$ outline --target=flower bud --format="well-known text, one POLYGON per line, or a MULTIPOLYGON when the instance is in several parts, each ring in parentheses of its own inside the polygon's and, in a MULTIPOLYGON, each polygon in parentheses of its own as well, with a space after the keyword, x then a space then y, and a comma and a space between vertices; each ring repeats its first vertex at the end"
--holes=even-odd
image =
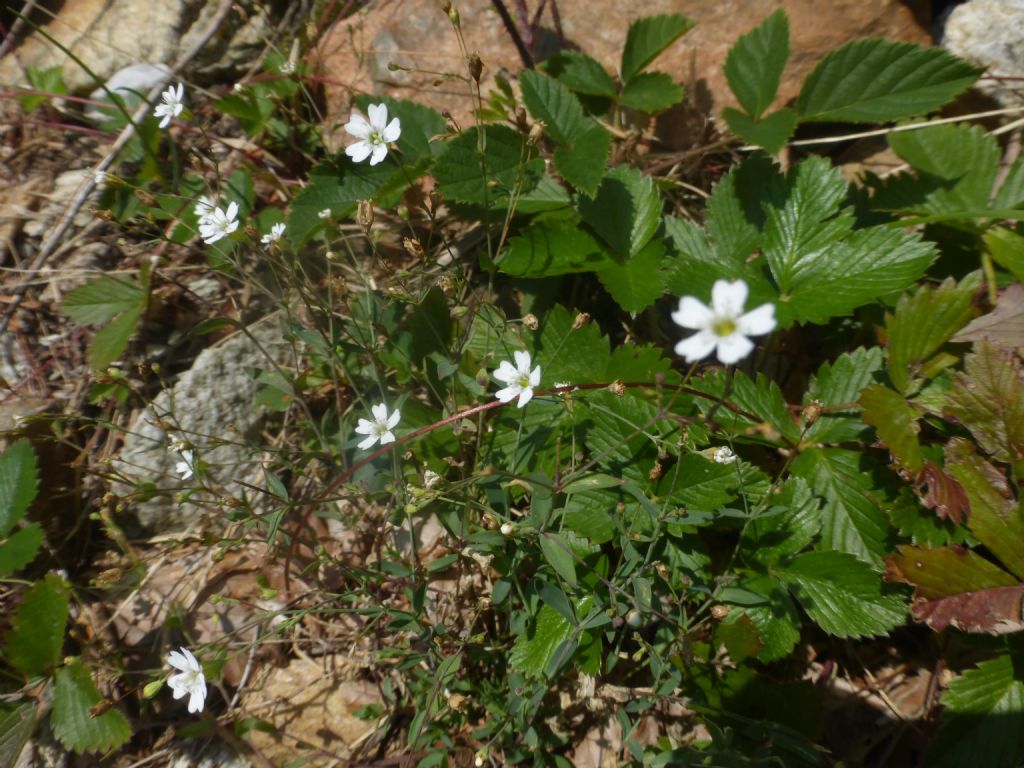
POLYGON ((475 52, 468 56, 468 67, 471 78, 479 84, 481 78, 483 67, 483 63, 479 55, 475 52))
POLYGON ((804 409, 804 418, 806 426, 810 427, 812 425, 820 418, 824 407, 822 402, 818 400, 811 400, 804 409))
POLYGON ((529 313, 522 318, 523 325, 531 330, 537 330, 539 326, 539 321, 535 314, 529 313))
POLYGON ((409 255, 416 259, 421 259, 425 253, 422 244, 416 239, 407 237, 403 239, 403 247, 409 255))
POLYGON ((543 121, 539 121, 530 126, 527 143, 532 146, 538 144, 543 136, 545 127, 543 121))
POLYGON ((507 522, 500 525, 500 530, 501 534, 507 537, 511 537, 515 532, 516 528, 513 524, 507 522))
POLYGON ((643 620, 642 614, 638 610, 634 609, 628 612, 626 616, 626 623, 633 628, 638 628, 642 626, 643 620))
POLYGON ((712 617, 717 620, 725 619, 730 614, 731 610, 729 606, 720 604, 712 606, 710 612, 712 617))
POLYGON ((576 315, 571 329, 575 331, 580 329, 587 325, 590 321, 592 317, 587 313, 581 312, 576 315))
POLYGON ((625 384, 620 380, 615 380, 608 385, 608 390, 617 396, 624 396, 626 389, 625 384))
POLYGON ((359 200, 357 210, 357 222, 364 231, 368 231, 373 225, 375 218, 372 202, 368 200, 359 200))

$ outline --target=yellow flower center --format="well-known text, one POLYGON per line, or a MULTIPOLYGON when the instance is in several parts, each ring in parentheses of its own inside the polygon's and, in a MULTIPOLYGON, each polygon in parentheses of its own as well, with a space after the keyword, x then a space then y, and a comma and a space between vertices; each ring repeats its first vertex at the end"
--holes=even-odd
POLYGON ((712 330, 716 335, 724 337, 733 334, 736 330, 736 324, 734 320, 730 318, 718 318, 712 324, 712 330))

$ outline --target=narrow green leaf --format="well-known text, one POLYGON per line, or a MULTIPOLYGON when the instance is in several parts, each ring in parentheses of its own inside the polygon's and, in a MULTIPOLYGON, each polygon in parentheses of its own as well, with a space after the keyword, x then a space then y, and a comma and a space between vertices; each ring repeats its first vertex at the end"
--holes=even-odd
POLYGON ((536 119, 544 123, 546 133, 561 144, 570 144, 589 127, 590 121, 585 117, 582 106, 576 96, 561 82, 536 70, 525 70, 518 75, 524 102, 531 115, 536 119))
POLYGON ((36 706, 32 703, 25 703, 0 715, 0 768, 14 768, 18 763, 24 747, 36 727, 36 706))
POLYGON ((1014 354, 986 341, 976 343, 974 352, 966 356, 963 373, 954 374, 954 389, 948 396, 948 411, 971 432, 985 451, 998 461, 1014 464, 1024 461, 1024 366, 1014 354))
POLYGON ((37 493, 38 477, 36 457, 28 440, 22 439, 10 445, 0 456, 0 536, 7 535, 24 515, 37 493))
POLYGON ((822 510, 822 531, 819 549, 850 553, 875 566, 880 566, 882 557, 890 550, 888 544, 891 533, 888 517, 880 505, 883 495, 874 485, 871 466, 858 451, 833 448, 812 448, 803 452, 792 464, 792 473, 806 479, 813 490, 826 501, 822 510))
POLYGON ((557 79, 573 91, 583 94, 613 99, 616 94, 615 84, 611 76, 599 62, 586 54, 576 51, 562 51, 544 60, 541 64, 541 69, 549 75, 557 79))
POLYGON ((740 111, 728 107, 723 110, 723 116, 730 129, 747 143, 762 147, 767 152, 773 155, 777 154, 791 137, 797 125, 797 114, 790 109, 782 108, 758 120, 754 120, 740 111))
POLYGON ((116 317, 94 335, 89 345, 87 356, 90 366, 95 370, 104 370, 124 353, 135 330, 143 310, 143 306, 138 306, 116 317))
POLYGON ((8 577, 32 561, 35 557, 43 541, 42 529, 36 522, 22 528, 9 537, 6 541, 0 542, 0 579, 8 577))
POLYGON ((595 194, 604 176, 612 142, 612 134, 596 121, 588 119, 586 128, 575 137, 570 145, 556 146, 552 156, 555 169, 563 178, 579 191, 591 196, 595 194))
POLYGON ((775 566, 775 573, 788 585, 794 596, 811 618, 825 631, 838 637, 882 636, 903 622, 907 613, 902 599, 896 595, 883 593, 881 577, 866 564, 851 555, 839 552, 809 552, 798 556, 784 566, 775 566))
POLYGON ((980 664, 954 680, 942 697, 943 714, 940 728, 928 751, 928 765, 940 768, 955 768, 966 765, 989 766, 1016 766, 1024 759, 1024 673, 1014 655, 1007 654, 980 664))
POLYGON ((571 551, 565 539, 555 532, 545 532, 540 534, 539 541, 542 552, 545 558, 552 567, 569 585, 575 587, 577 580, 574 559, 571 551))
POLYGON ((627 83, 674 42, 694 26, 694 22, 677 14, 644 17, 632 23, 629 29, 621 60, 620 75, 623 82, 627 83))
POLYGON ((751 119, 757 120, 775 99, 784 69, 789 57, 789 28, 786 13, 780 9, 769 16, 750 32, 740 37, 728 53, 724 69, 730 88, 751 119))
POLYGON ((580 228, 577 222, 563 218, 536 219, 518 235, 510 239, 506 247, 497 260, 497 266, 504 273, 522 277, 549 277, 559 275, 600 270, 614 265, 615 261, 605 248, 592 236, 580 228))
POLYGON ((973 84, 984 71, 953 56, 941 48, 925 48, 912 44, 877 39, 852 41, 829 53, 805 80, 797 102, 797 110, 804 121, 886 122, 934 111, 973 84))
POLYGON ((970 508, 967 524, 972 533, 1018 578, 1024 579, 1024 520, 1019 503, 1014 499, 1005 476, 989 463, 975 453, 973 446, 966 440, 955 438, 946 447, 947 469, 962 486, 968 497, 970 508))
POLYGON ((60 661, 64 638, 64 630, 67 619, 70 594, 69 585, 59 576, 50 572, 43 580, 37 582, 25 593, 12 621, 12 627, 5 637, 5 650, 9 663, 25 675, 36 675, 45 672, 60 661))
POLYGON ((131 726, 123 714, 114 707, 94 717, 89 711, 104 700, 92 681, 89 669, 78 660, 74 660, 57 670, 53 701, 52 722, 54 733, 65 747, 76 752, 107 752, 125 744, 131 737, 131 726))
POLYGON ((896 389, 909 395, 916 386, 916 376, 922 363, 926 361, 977 313, 973 306, 974 296, 981 284, 980 271, 968 275, 958 284, 950 277, 936 287, 923 286, 914 293, 901 296, 894 313, 886 315, 886 327, 889 350, 888 373, 896 389))
POLYGON ((656 190, 652 179, 638 170, 624 165, 611 169, 605 176, 594 199, 581 198, 578 205, 584 220, 614 251, 624 257, 632 257, 639 253, 655 234, 660 223, 661 199, 656 190))
POLYGON ((650 306, 664 293, 665 281, 660 269, 665 255, 665 248, 660 241, 651 241, 639 252, 623 264, 615 264, 600 270, 597 274, 602 284, 619 306, 626 312, 638 313, 650 306))
POLYGON ((921 414, 901 395, 885 386, 874 384, 862 390, 860 403, 864 409, 863 420, 875 428, 880 439, 889 449, 894 458, 910 472, 917 473, 923 468, 923 454, 917 435, 920 429, 918 419, 921 414))
POLYGON ((145 300, 145 294, 137 282, 121 277, 105 276, 71 290, 65 297, 60 310, 75 322, 83 325, 104 323, 120 313, 140 308, 145 300))
POLYGON ((653 114, 666 110, 683 100, 684 92, 683 87, 674 82, 670 75, 662 72, 650 72, 637 75, 625 85, 618 97, 620 106, 653 114))

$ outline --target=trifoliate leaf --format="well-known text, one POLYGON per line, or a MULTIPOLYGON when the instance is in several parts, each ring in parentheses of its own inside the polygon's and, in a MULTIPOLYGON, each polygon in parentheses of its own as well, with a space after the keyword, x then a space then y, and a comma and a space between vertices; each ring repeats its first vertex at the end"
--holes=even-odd
POLYGON ((12 626, 5 636, 4 642, 7 659, 13 667, 26 675, 36 675, 45 672, 59 662, 65 636, 64 629, 67 621, 70 592, 68 584, 58 575, 50 573, 42 580, 35 583, 25 594, 12 620, 12 626))
POLYGON ((556 78, 574 92, 612 99, 616 94, 615 84, 611 76, 599 62, 586 54, 576 51, 562 51, 544 60, 540 66, 542 70, 552 77, 556 78))
POLYGON ((545 314, 536 346, 536 362, 541 365, 545 377, 553 386, 555 382, 578 384, 601 382, 607 381, 606 370, 611 358, 609 340, 601 334, 599 326, 595 323, 584 323, 576 327, 576 317, 559 304, 545 314))
POLYGON ((776 155, 791 137, 797 125, 797 114, 788 108, 780 109, 756 121, 744 113, 728 107, 723 110, 723 116, 731 131, 748 143, 761 147, 770 154, 776 155))
POLYGON ((135 330, 144 307, 140 305, 123 313, 112 320, 95 334, 89 345, 87 357, 89 364, 93 369, 102 371, 108 367, 124 353, 135 330))
POLYGON ((629 29, 621 60, 620 75, 623 82, 627 83, 674 42, 694 26, 694 22, 678 14, 643 17, 632 23, 629 29))
POLYGON ((619 104, 624 107, 654 114, 665 110, 682 101, 684 96, 683 88, 672 79, 668 74, 661 72, 649 72, 637 75, 625 85, 618 98, 619 104))
POLYGON ((395 172, 394 166, 386 162, 373 166, 352 163, 346 156, 335 160, 319 164, 309 171, 309 184, 295 196, 287 223, 287 234, 290 241, 298 245, 304 243, 316 229, 325 223, 318 215, 327 209, 335 219, 344 219, 354 212, 360 200, 372 200, 385 185, 395 172))
POLYGON ((847 405, 849 410, 823 412, 816 422, 806 430, 805 438, 808 442, 827 443, 840 443, 859 438, 866 429, 858 414, 860 393, 867 386, 880 378, 884 362, 884 353, 880 347, 861 348, 840 356, 832 363, 823 363, 811 380, 805 402, 805 406, 816 400, 826 408, 847 405))
POLYGON ((668 427, 664 419, 657 419, 658 410, 649 400, 628 394, 617 396, 607 392, 596 392, 577 407, 587 414, 586 443, 600 466, 610 474, 623 477, 645 486, 658 451, 651 436, 663 433, 668 427))
POLYGON ((530 157, 531 153, 524 137, 508 126, 493 124, 466 130, 445 144, 445 148, 434 164, 432 173, 438 184, 438 191, 450 200, 469 203, 490 205, 500 200, 507 200, 536 186, 543 175, 543 159, 530 157))
POLYGON ((872 474, 880 470, 878 466, 872 466, 859 451, 831 448, 812 448, 803 452, 792 464, 792 473, 805 479, 814 491, 826 501, 822 510, 822 529, 819 549, 850 553, 875 566, 881 566, 881 559, 890 549, 888 543, 891 533, 888 517, 879 504, 884 502, 884 493, 874 485, 872 474))
POLYGON ((570 145, 590 124, 577 97, 561 82, 536 70, 525 70, 518 75, 524 103, 534 119, 544 122, 546 133, 557 142, 570 145))
POLYGON ((925 362, 976 314, 973 304, 974 296, 981 283, 980 271, 968 275, 958 285, 951 277, 935 288, 923 286, 914 293, 901 296, 894 313, 886 315, 886 325, 889 350, 888 368, 889 376, 897 390, 909 395, 921 364, 925 362))
POLYGON ((120 313, 141 309, 145 301, 145 294, 139 283, 125 278, 105 276, 69 291, 61 305, 61 311, 78 324, 103 324, 120 313))
POLYGON ((626 312, 639 313, 654 303, 664 293, 664 277, 660 269, 665 253, 664 245, 659 241, 655 240, 650 242, 639 252, 622 264, 616 264, 600 270, 597 274, 602 284, 619 306, 626 312))
POLYGON ((516 236, 510 239, 496 261, 498 268, 507 274, 522 277, 549 277, 558 275, 602 270, 615 265, 615 260, 604 245, 586 231, 581 229, 576 219, 560 217, 538 218, 516 236))
POLYGON ((935 110, 969 87, 984 71, 953 56, 940 48, 925 48, 912 44, 877 39, 852 41, 832 51, 818 64, 805 81, 797 102, 797 110, 803 121, 885 122, 927 113, 935 110))
POLYGON ((902 623, 906 616, 905 605, 899 595, 883 593, 883 583, 879 575, 865 563, 851 555, 840 552, 809 552, 798 556, 784 565, 776 565, 772 570, 790 589, 793 595, 812 619, 826 632, 839 637, 858 637, 883 635, 902 623))
POLYGON ((777 384, 762 374, 753 379, 738 370, 731 377, 717 370, 691 382, 693 388, 710 396, 698 399, 698 406, 706 413, 714 409, 716 422, 736 432, 759 432, 772 441, 778 441, 780 436, 794 443, 800 439, 800 429, 792 417, 788 406, 777 384), (720 405, 723 400, 728 402, 729 406, 720 405))
POLYGON ((0 456, 0 536, 7 535, 24 515, 37 493, 38 475, 36 457, 28 440, 22 439, 11 444, 0 456))
POLYGON ((115 749, 131 739, 131 726, 122 713, 114 707, 94 717, 89 711, 104 700, 94 684, 88 668, 76 659, 57 670, 53 701, 52 722, 54 733, 65 747, 76 752, 105 752, 115 749))
POLYGON ((42 529, 37 523, 33 523, 20 529, 11 535, 7 540, 0 542, 0 578, 6 578, 32 561, 35 557, 43 541, 42 529))
POLYGON ((917 435, 920 429, 918 420, 922 414, 900 394, 885 386, 874 384, 862 390, 860 403, 864 410, 862 416, 865 422, 875 428, 881 442, 888 447, 893 457, 909 471, 916 473, 923 468, 923 454, 917 435))
MULTIPOLYGON (((509 656, 510 666, 528 677, 539 678, 544 676, 550 665, 559 661, 563 663, 569 659, 555 659, 559 649, 569 657, 571 650, 566 644, 575 633, 573 624, 553 608, 546 604, 541 606, 530 629, 518 637, 509 656)), ((577 616, 585 616, 591 603, 591 598, 586 598, 575 606, 577 616)))
POLYGON ((596 121, 588 119, 588 125, 568 144, 556 147, 552 156, 555 169, 563 178, 579 191, 591 196, 595 194, 603 177, 608 159, 612 141, 612 134, 596 121))
POLYGON ((954 768, 965 765, 992 766, 1014 766, 1024 760, 1024 677, 1014 656, 1007 654, 980 664, 954 680, 942 697, 943 712, 940 728, 929 749, 928 764, 940 768, 954 768))
POLYGON ((611 169, 603 179, 594 199, 580 198, 579 209, 585 223, 591 227, 616 253, 625 258, 632 257, 639 253, 654 235, 658 228, 661 216, 661 199, 656 190, 652 179, 638 170, 624 165, 611 169))
POLYGON ((741 545, 744 556, 765 564, 774 563, 786 556, 796 554, 809 545, 817 535, 821 526, 820 501, 814 497, 806 481, 799 477, 790 476, 779 494, 768 497, 768 508, 751 518, 743 532, 741 545))
POLYGON ((724 70, 730 88, 751 119, 757 120, 775 99, 783 72, 789 56, 789 28, 787 15, 780 9, 769 16, 750 32, 740 37, 729 51, 724 70))
POLYGON ((573 493, 567 497, 563 513, 563 523, 566 529, 585 537, 595 544, 602 544, 611 540, 615 534, 616 507, 620 498, 615 494, 599 490, 593 490, 573 493))

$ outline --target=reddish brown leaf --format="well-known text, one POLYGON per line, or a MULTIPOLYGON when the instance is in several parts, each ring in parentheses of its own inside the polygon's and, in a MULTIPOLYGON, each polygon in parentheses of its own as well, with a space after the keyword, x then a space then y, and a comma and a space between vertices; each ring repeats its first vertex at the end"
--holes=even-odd
POLYGON ((903 545, 898 547, 898 551, 885 558, 885 578, 889 581, 901 581, 915 586, 915 598, 919 600, 930 600, 1001 587, 1016 586, 1020 581, 1004 570, 975 552, 961 547, 927 548, 903 545))
POLYGON ((1014 283, 1006 288, 999 296, 993 311, 972 321, 951 339, 955 342, 976 342, 984 339, 1004 347, 1024 347, 1024 286, 1018 283, 1014 283))
POLYGON ((911 612, 915 619, 925 623, 934 630, 939 631, 950 627, 974 633, 1005 634, 1024 630, 1024 620, 1022 616, 1022 600, 1024 596, 1024 583, 1014 586, 999 587, 976 592, 970 592, 934 600, 919 600, 912 605, 911 612))
POLYGON ((969 506, 967 497, 961 485, 933 461, 925 459, 923 468, 915 477, 914 488, 925 507, 935 510, 938 517, 951 520, 955 524, 963 523, 969 506), (927 486, 926 493, 921 493, 922 486, 927 486))

